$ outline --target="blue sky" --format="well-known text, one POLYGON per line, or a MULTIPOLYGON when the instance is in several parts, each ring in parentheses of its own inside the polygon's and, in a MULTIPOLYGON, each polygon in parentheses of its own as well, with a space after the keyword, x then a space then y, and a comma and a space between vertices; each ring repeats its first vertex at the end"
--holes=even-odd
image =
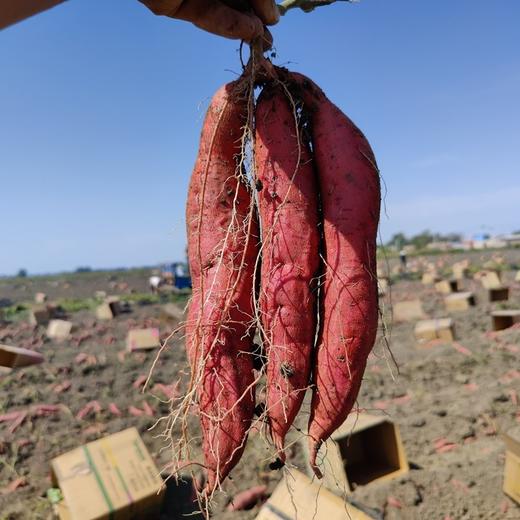
MULTIPOLYGON (((136 0, 70 0, 66 4, 0 32, 0 205, 2 216, 2 237, 0 245, 0 273, 11 274, 23 266, 33 273, 75 269, 79 266, 103 267, 145 265, 182 258, 185 244, 184 207, 188 180, 194 160, 204 111, 213 92, 239 72, 238 43, 206 34, 187 23, 154 16, 136 0)), ((519 0, 421 0, 364 0, 354 5, 339 3, 309 13, 289 12, 273 30, 277 54, 276 62, 307 74, 360 126, 371 142, 387 187, 386 210, 381 222, 383 240, 399 230, 411 234, 427 228, 439 232, 457 231, 470 234, 484 229, 496 233, 520 228, 520 41, 518 34, 519 0)))

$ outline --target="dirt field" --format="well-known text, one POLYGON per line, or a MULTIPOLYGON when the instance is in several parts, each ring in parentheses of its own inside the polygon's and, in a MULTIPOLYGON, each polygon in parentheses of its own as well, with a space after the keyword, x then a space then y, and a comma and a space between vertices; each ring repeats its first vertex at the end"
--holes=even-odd
MULTIPOLYGON (((520 308, 520 284, 513 281, 515 272, 505 269, 502 281, 511 288, 510 301, 490 304, 480 283, 471 279, 463 280, 463 289, 475 292, 477 305, 469 310, 451 314, 455 324, 456 343, 434 342, 418 345, 413 336, 414 322, 393 323, 388 312, 391 303, 419 297, 429 318, 447 317, 442 296, 431 286, 422 285, 415 270, 421 267, 411 260, 409 277, 396 277, 390 293, 382 301, 390 329, 389 342, 399 369, 399 374, 381 338, 371 357, 358 402, 360 410, 388 416, 399 426, 411 469, 406 476, 357 488, 351 497, 379 519, 520 519, 520 507, 502 493, 504 446, 499 433, 520 425, 520 327, 491 334, 490 310, 502 308, 520 308)), ((187 368, 182 337, 171 339, 155 370, 148 393, 140 392, 141 376, 146 376, 157 351, 125 353, 125 336, 130 328, 158 326, 164 339, 175 325, 166 326, 159 322, 160 303, 138 296, 147 291, 147 271, 112 273, 95 273, 57 277, 0 280, 0 299, 11 300, 13 305, 31 302, 36 292, 45 291, 51 300, 62 300, 71 308, 82 309, 68 314, 75 327, 70 338, 60 344, 45 337, 45 328, 29 326, 25 311, 10 311, 8 322, 0 326, 0 342, 37 350, 46 357, 43 364, 0 375, 0 415, 21 410, 29 413, 16 429, 11 422, 0 422, 0 519, 52 519, 52 509, 45 495, 50 486, 49 461, 55 456, 102 435, 136 425, 160 469, 168 465, 170 455, 157 435, 161 430, 148 431, 158 417, 169 412, 165 397, 159 384, 172 385, 187 368), (92 299, 98 289, 133 299, 132 311, 107 322, 98 322, 92 310, 75 299, 92 299), (78 412, 91 401, 97 401, 102 409, 78 418, 78 412), (146 411, 145 401, 153 410, 153 416, 133 416, 131 406, 146 411), (120 417, 108 409, 112 402, 121 413, 120 417), (38 408, 41 404, 58 406, 38 408)), ((245 455, 215 503, 214 519, 254 519, 259 508, 243 512, 223 512, 231 495, 263 482, 270 492, 291 466, 305 470, 304 454, 298 442, 291 446, 289 463, 285 470, 269 470, 273 452, 262 434, 251 434, 245 455)), ((191 503, 170 494, 162 518, 174 519, 191 510, 191 503)), ((453 255, 427 259, 438 264, 441 271, 465 256, 453 255)), ((473 271, 491 258, 491 254, 475 253, 469 256, 473 271)), ((505 265, 520 265, 520 250, 504 253, 505 265)), ((305 433, 308 402, 296 425, 305 433)), ((304 434, 294 429, 291 440, 305 440, 304 434)), ((182 391, 182 387, 167 387, 166 391, 182 391)), ((390 261, 387 268, 392 272, 396 262, 390 261)))

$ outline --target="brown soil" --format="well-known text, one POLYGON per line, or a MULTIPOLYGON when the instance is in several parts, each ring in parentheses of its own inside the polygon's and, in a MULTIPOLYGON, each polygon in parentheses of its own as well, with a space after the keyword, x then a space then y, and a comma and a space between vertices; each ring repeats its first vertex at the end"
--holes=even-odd
MULTIPOLYGON (((490 304, 478 281, 464 280, 464 289, 476 292, 477 307, 453 315, 457 340, 455 344, 434 342, 418 346, 413 335, 414 322, 392 324, 390 346, 399 367, 399 375, 381 339, 371 356, 358 402, 359 408, 377 414, 385 414, 398 424, 411 468, 406 477, 356 488, 351 498, 374 512, 376 519, 520 519, 520 507, 502 493, 504 447, 500 433, 520 424, 520 328, 490 334, 490 310, 504 307, 503 302, 490 304)), ((123 353, 126 332, 134 327, 159 326, 164 339, 172 329, 159 323, 159 305, 134 306, 131 312, 108 322, 98 322, 91 311, 80 311, 69 316, 76 326, 69 340, 59 343, 46 339, 43 328, 32 328, 22 318, 0 326, 0 342, 35 349, 45 355, 46 363, 0 375, 0 415, 17 410, 29 410, 37 404, 60 404, 59 412, 27 418, 12 434, 7 423, 0 423, 0 519, 51 519, 52 511, 44 493, 50 487, 49 462, 54 456, 98 437, 136 425, 159 468, 167 467, 170 456, 156 430, 149 430, 157 418, 168 413, 169 407, 150 392, 144 394, 132 385, 142 375, 146 375, 157 352, 123 353), (94 399, 102 406, 101 412, 77 420, 78 410, 94 399), (128 412, 129 406, 143 407, 144 400, 155 410, 155 417, 134 417, 128 412), (116 418, 108 409, 109 403, 115 403, 123 414, 116 418), (25 484, 12 491, 8 486, 22 476, 25 484), (69 388, 60 392, 58 385, 70 382, 69 388), (81 362, 80 352, 92 357, 81 362)), ((236 492, 264 482, 270 492, 291 466, 305 470, 304 452, 297 442, 290 447, 287 470, 270 470, 273 452, 262 433, 251 434, 244 457, 214 504, 214 519, 254 519, 259 509, 236 513, 224 512, 226 504, 236 492)), ((44 291, 52 298, 90 297, 100 288, 112 293, 146 290, 146 273, 111 275, 129 285, 108 288, 109 274, 65 276, 61 279, 0 280, 0 297, 18 302, 30 301, 36 292, 44 291)), ((420 298, 429 317, 447 317, 440 293, 416 280, 404 279, 392 285, 391 295, 384 297, 385 309, 391 301, 420 298)), ((187 370, 182 337, 172 339, 157 365, 151 383, 172 384, 187 370)), ((190 489, 184 489, 184 498, 172 485, 162 518, 176 518, 192 509, 190 489)), ((514 271, 504 273, 504 282, 512 288, 508 307, 520 308, 520 285, 513 282, 514 271)), ((291 435, 293 441, 304 440, 308 401, 291 435)), ((509 263, 520 262, 520 251, 506 254, 509 263)), ((461 258, 434 256, 433 261, 452 262, 461 258)), ((482 262, 491 255, 472 255, 472 263, 482 262)), ((196 434, 196 417, 191 424, 196 434)))

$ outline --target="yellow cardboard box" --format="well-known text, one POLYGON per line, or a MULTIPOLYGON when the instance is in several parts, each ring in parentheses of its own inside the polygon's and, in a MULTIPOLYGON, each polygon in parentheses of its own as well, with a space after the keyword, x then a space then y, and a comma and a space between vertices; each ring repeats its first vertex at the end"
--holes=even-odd
POLYGON ((437 272, 433 271, 428 271, 424 273, 423 273, 421 281, 423 285, 432 285, 441 279, 437 272))
POLYGON ((420 320, 426 318, 426 316, 423 310, 421 302, 419 299, 414 300, 404 301, 394 303, 393 308, 393 317, 396 322, 400 322, 414 320, 420 320))
POLYGON ((108 297, 103 303, 96 308, 96 315, 97 319, 104 320, 111 320, 116 316, 120 314, 121 310, 120 302, 117 297, 108 297))
POLYGON ((23 348, 0 344, 0 366, 3 367, 16 368, 42 363, 44 359, 43 355, 37 352, 23 348))
POLYGON ((305 474, 292 469, 287 476, 278 485, 270 498, 263 506, 255 520, 317 520, 321 519, 330 520, 371 520, 370 516, 321 486, 319 482, 313 482, 305 474))
POLYGON ((185 318, 183 309, 179 306, 173 303, 169 303, 161 306, 160 316, 160 320, 164 323, 170 325, 178 324, 180 322, 185 318))
POLYGON ((418 341, 429 341, 437 339, 448 341, 454 341, 454 331, 453 320, 450 318, 443 318, 445 319, 422 320, 417 323, 414 330, 415 336, 418 341))
POLYGON ((452 280, 442 280, 438 282, 435 283, 435 288, 437 292, 442 293, 448 294, 457 292, 459 290, 458 281, 454 279, 452 280))
POLYGON ((35 295, 34 299, 35 303, 40 304, 42 304, 46 302, 47 300, 47 296, 45 293, 41 292, 37 292, 35 295))
POLYGON ((338 430, 321 447, 317 455, 318 466, 323 475, 323 485, 333 492, 342 495, 347 492, 351 492, 358 486, 394 478, 409 472, 409 468, 398 426, 388 419, 390 418, 361 413, 352 413, 338 430))
POLYGON ((504 471, 504 476, 503 491, 520 505, 520 432, 517 428, 516 434, 511 433, 501 435, 506 445, 506 457, 504 471))
POLYGON ((378 295, 380 296, 384 296, 387 294, 389 287, 389 279, 387 278, 378 278, 378 295))
POLYGON ((72 330, 73 326, 72 322, 64 320, 55 319, 50 321, 47 328, 46 335, 50 338, 54 339, 61 340, 68 338, 72 330))
POLYGON ((458 293, 455 293, 445 297, 444 301, 447 312, 452 312, 463 311, 468 309, 476 304, 475 298, 472 292, 462 292, 458 293))
POLYGON ((509 298, 509 287, 505 286, 501 286, 503 287, 497 287, 488 289, 488 296, 489 302, 503 301, 507 301, 509 298))
POLYGON ((56 508, 61 520, 120 520, 150 518, 158 517, 164 489, 163 481, 137 430, 131 428, 86 444, 55 458, 51 462, 53 485, 60 488, 64 499, 56 508))
POLYGON ((498 310, 491 313, 492 321, 492 327, 494 331, 499 331, 511 327, 516 324, 520 322, 520 310, 498 310))
POLYGON ((160 346, 160 342, 159 329, 155 328, 148 328, 146 329, 133 329, 128 332, 126 342, 127 349, 128 351, 152 349, 160 346))
POLYGON ((36 305, 32 307, 29 316, 29 323, 34 326, 39 325, 47 325, 51 317, 51 313, 46 305, 36 305))
POLYGON ((487 271, 482 274, 480 279, 482 286, 486 289, 497 288, 502 286, 499 275, 496 271, 487 271))

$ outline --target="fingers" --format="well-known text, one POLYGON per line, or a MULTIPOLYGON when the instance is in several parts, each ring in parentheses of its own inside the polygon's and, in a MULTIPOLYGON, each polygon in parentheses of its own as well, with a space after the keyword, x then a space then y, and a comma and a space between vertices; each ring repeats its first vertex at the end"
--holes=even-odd
POLYGON ((186 20, 191 22, 198 27, 209 32, 228 38, 235 39, 242 39, 249 42, 255 38, 263 34, 264 31, 261 19, 251 14, 239 12, 231 8, 217 0, 185 0, 175 12, 175 18, 186 20))
POLYGON ((262 39, 262 47, 264 52, 266 52, 272 48, 273 44, 273 37, 271 33, 267 28, 268 27, 264 27, 264 33, 262 39))
POLYGON ((274 25, 279 21, 280 15, 278 8, 276 4, 273 0, 249 0, 249 2, 257 16, 260 18, 265 25, 274 25))
POLYGON ((142 3, 148 7, 154 14, 158 15, 171 16, 173 17, 181 4, 183 0, 138 0, 142 3))

